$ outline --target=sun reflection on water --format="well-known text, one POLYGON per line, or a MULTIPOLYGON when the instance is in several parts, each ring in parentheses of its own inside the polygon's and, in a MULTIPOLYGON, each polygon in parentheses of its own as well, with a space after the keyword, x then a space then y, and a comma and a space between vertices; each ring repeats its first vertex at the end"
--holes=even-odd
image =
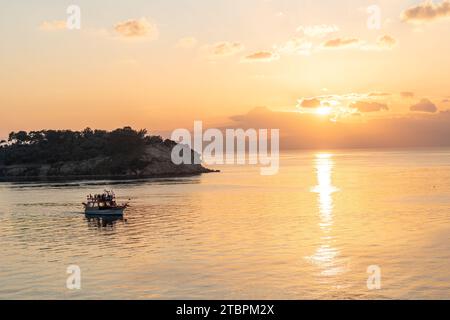
POLYGON ((332 174, 332 170, 334 165, 331 154, 316 154, 315 165, 317 176, 318 185, 312 188, 312 192, 318 193, 318 204, 320 216, 320 228, 326 233, 330 233, 333 222, 333 202, 332 193, 339 191, 332 184, 331 178, 332 174))
POLYGON ((322 234, 319 241, 319 245, 314 254, 306 259, 320 268, 320 274, 324 276, 329 276, 336 275, 343 272, 343 268, 339 267, 335 259, 339 256, 339 250, 333 247, 334 237, 332 233, 334 221, 333 218, 333 193, 340 191, 332 185, 332 175, 334 164, 332 154, 325 153, 321 153, 315 155, 315 166, 318 184, 310 190, 318 195, 319 225, 322 234))

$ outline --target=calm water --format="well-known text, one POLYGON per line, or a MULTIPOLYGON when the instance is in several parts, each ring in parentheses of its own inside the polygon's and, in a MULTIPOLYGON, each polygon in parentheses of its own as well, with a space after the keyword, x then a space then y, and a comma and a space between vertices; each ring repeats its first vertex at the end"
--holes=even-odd
POLYGON ((268 177, 260 176, 258 167, 224 166, 222 173, 204 175, 200 177, 132 182, 88 182, 64 183, 0 184, 0 298, 76 299, 97 298, 179 299, 183 298, 258 299, 321 299, 450 298, 450 150, 432 150, 415 151, 346 151, 325 153, 303 152, 289 152, 282 156, 280 174, 268 177), (113 188, 123 201, 131 198, 131 205, 124 219, 109 221, 86 218, 82 213, 81 203, 87 194, 100 192, 105 188, 113 188), (81 291, 71 291, 66 288, 66 268, 73 263, 81 268, 81 291), (381 267, 381 290, 368 290, 366 283, 370 264, 381 267))

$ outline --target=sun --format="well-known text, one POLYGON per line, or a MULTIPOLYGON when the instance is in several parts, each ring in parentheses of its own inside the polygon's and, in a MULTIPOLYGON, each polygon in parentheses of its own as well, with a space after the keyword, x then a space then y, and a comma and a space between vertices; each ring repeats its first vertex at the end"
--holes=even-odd
POLYGON ((315 114, 322 116, 330 115, 332 112, 332 107, 327 106, 323 106, 321 107, 317 107, 315 111, 315 114))

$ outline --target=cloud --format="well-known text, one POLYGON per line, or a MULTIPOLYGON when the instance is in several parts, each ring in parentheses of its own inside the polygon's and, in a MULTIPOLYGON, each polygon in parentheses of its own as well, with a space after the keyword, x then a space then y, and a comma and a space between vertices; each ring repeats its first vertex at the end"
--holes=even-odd
POLYGON ((230 56, 234 55, 244 50, 244 46, 241 43, 224 41, 215 44, 206 46, 206 49, 210 58, 216 58, 230 56))
POLYGON ((329 48, 331 49, 336 48, 349 47, 357 45, 361 43, 362 42, 358 39, 354 38, 336 38, 327 41, 321 45, 325 48, 329 48))
POLYGON ((296 31, 301 33, 306 36, 311 37, 316 37, 321 38, 326 36, 332 33, 338 32, 339 31, 339 27, 335 25, 329 25, 324 24, 320 25, 304 26, 299 26, 296 31))
POLYGON ((373 93, 369 93, 368 96, 371 97, 384 97, 392 95, 390 93, 382 92, 371 92, 373 93))
POLYGON ((56 20, 54 21, 45 21, 40 24, 39 29, 45 31, 54 31, 67 29, 67 22, 63 20, 56 20))
POLYGON ((420 102, 410 107, 410 110, 416 112, 424 112, 433 113, 437 112, 437 108, 435 104, 433 103, 428 99, 422 99, 420 102))
POLYGON ((376 112, 384 110, 389 110, 388 106, 385 104, 380 103, 376 102, 359 101, 354 103, 350 104, 350 108, 352 108, 356 109, 360 112, 364 113, 369 112, 376 112))
POLYGON ((186 49, 194 48, 197 44, 198 42, 196 38, 192 37, 186 37, 179 39, 176 45, 177 48, 186 49))
POLYGON ((376 42, 372 43, 353 37, 342 37, 330 39, 317 46, 312 42, 306 38, 296 37, 280 45, 275 45, 274 49, 277 53, 292 55, 296 54, 301 55, 309 55, 317 51, 325 49, 345 49, 352 48, 364 51, 378 51, 389 50, 395 47, 398 42, 395 38, 389 35, 383 35, 378 38, 376 42))
POLYGON ((442 103, 450 103, 450 99, 444 99, 443 98, 442 103))
POLYGON ((361 40, 357 38, 338 38, 332 39, 322 43, 321 47, 327 49, 335 49, 354 48, 365 51, 376 51, 389 50, 395 47, 397 43, 397 40, 391 36, 387 35, 383 35, 377 39, 376 43, 369 43, 366 41, 361 40))
POLYGON ((133 39, 140 38, 144 38, 152 40, 156 39, 158 36, 158 30, 156 26, 152 24, 145 18, 139 19, 131 19, 117 23, 114 27, 115 32, 120 36, 124 38, 133 39))
POLYGON ((315 108, 321 106, 321 101, 317 98, 308 98, 310 99, 305 98, 301 100, 300 105, 301 107, 306 108, 315 108))
POLYGON ((265 110, 265 112, 253 112, 233 117, 233 123, 227 125, 227 129, 233 127, 240 128, 279 128, 283 133, 280 139, 280 145, 282 149, 322 149, 400 147, 450 147, 450 110, 431 114, 423 113, 390 118, 360 118, 356 112, 350 121, 341 121, 333 122, 311 113, 289 112, 280 112, 265 110))
POLYGON ((450 17, 450 0, 445 0, 440 3, 434 3, 431 1, 426 1, 422 3, 409 8, 403 12, 402 11, 401 17, 403 21, 415 23, 421 23, 430 22, 442 18, 446 18, 450 17))
POLYGON ((383 35, 385 36, 382 36, 377 39, 377 43, 380 48, 384 48, 388 49, 392 48, 397 44, 397 40, 394 38, 388 35, 383 35))
POLYGON ((380 111, 377 109, 387 109, 387 105, 378 104, 370 102, 366 102, 366 104, 373 104, 371 108, 377 110, 369 110, 370 106, 362 106, 362 102, 359 103, 359 109, 351 105, 355 101, 359 101, 363 99, 370 99, 369 94, 351 93, 340 95, 324 95, 300 99, 296 107, 299 108, 300 113, 318 114, 322 111, 330 116, 328 120, 334 121, 338 121, 338 120, 351 117, 362 111, 368 112, 373 111, 380 111))
POLYGON ((397 44, 397 40, 391 36, 387 35, 379 36, 375 43, 369 43, 361 42, 359 46, 361 50, 370 51, 379 51, 390 50, 394 48, 397 44))
POLYGON ((402 98, 413 98, 415 96, 414 92, 401 92, 400 94, 402 98))
POLYGON ((268 51, 259 51, 246 56, 244 60, 248 62, 269 62, 274 61, 279 59, 279 55, 275 53, 268 51))
POLYGON ((292 55, 296 54, 301 55, 308 55, 312 52, 313 46, 311 42, 301 38, 294 38, 281 45, 276 46, 274 47, 276 51, 282 54, 287 54, 292 55))

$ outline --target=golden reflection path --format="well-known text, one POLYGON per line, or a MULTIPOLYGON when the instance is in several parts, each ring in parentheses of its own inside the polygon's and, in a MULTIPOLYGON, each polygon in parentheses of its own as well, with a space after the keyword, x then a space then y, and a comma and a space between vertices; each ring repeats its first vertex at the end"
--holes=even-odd
POLYGON ((315 154, 314 165, 317 177, 317 185, 311 189, 311 191, 318 194, 317 204, 319 213, 319 227, 321 231, 321 235, 318 247, 313 255, 307 258, 312 263, 320 268, 320 274, 324 276, 332 276, 342 272, 342 268, 337 266, 336 259, 339 254, 339 250, 333 247, 334 236, 332 234, 333 226, 334 222, 333 217, 333 193, 339 191, 332 183, 332 176, 334 163, 332 154, 324 153, 315 154))

